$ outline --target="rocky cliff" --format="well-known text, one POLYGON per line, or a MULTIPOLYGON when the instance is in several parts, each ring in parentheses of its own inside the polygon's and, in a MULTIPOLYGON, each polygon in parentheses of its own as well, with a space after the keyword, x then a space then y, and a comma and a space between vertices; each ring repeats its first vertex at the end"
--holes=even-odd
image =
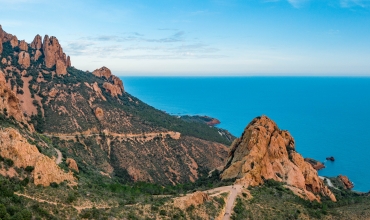
POLYGON ((320 200, 320 195, 329 197, 331 200, 336 201, 334 194, 325 186, 322 180, 318 177, 317 172, 308 162, 305 162, 301 155, 296 152, 295 147, 295 143, 293 138, 288 131, 280 130, 274 121, 265 116, 261 116, 254 119, 245 129, 242 136, 234 141, 230 149, 226 165, 221 175, 222 179, 228 179, 237 178, 236 183, 246 186, 256 186, 264 183, 266 180, 271 179, 281 182, 285 182, 290 189, 300 196, 312 200, 320 200))
POLYGON ((48 186, 53 182, 59 183, 67 180, 70 184, 75 184, 75 179, 73 176, 72 172, 66 173, 55 163, 54 159, 48 157, 44 155, 39 152, 36 146, 29 144, 27 140, 16 130, 12 128, 7 128, 5 129, 0 129, 0 155, 5 158, 11 159, 16 167, 25 168, 29 166, 35 168, 32 172, 35 185, 39 185, 48 186))

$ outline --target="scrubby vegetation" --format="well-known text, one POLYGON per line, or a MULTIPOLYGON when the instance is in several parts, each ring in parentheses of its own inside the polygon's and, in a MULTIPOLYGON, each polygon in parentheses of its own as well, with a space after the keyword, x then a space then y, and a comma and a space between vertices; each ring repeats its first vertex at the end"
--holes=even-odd
POLYGON ((273 180, 268 180, 263 186, 253 187, 249 188, 250 192, 253 197, 252 199, 247 199, 240 196, 237 200, 232 219, 322 219, 326 217, 331 217, 328 219, 350 219, 348 218, 343 218, 344 215, 348 216, 352 219, 365 219, 362 217, 369 216, 370 218, 370 209, 365 207, 370 204, 370 197, 366 194, 361 194, 349 191, 350 190, 333 190, 338 201, 334 202, 322 196, 322 202, 320 203, 316 201, 311 202, 303 199, 295 195, 281 183, 273 180))

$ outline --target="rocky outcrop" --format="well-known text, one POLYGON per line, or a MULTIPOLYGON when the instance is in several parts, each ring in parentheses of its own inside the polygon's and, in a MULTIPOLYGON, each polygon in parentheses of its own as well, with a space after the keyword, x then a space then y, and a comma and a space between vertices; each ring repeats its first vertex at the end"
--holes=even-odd
POLYGON ((70 56, 67 56, 67 64, 66 62, 67 67, 71 67, 71 63, 70 56))
POLYGON ((351 182, 347 176, 339 175, 338 178, 344 185, 346 189, 350 189, 354 188, 354 184, 351 182))
POLYGON ((19 49, 23 51, 28 51, 28 44, 23 40, 21 41, 20 41, 19 45, 19 49))
POLYGON ((10 38, 10 43, 12 47, 13 48, 14 48, 18 46, 18 40, 16 36, 12 36, 11 40, 10 38))
POLYGON ((34 61, 37 61, 42 54, 40 50, 36 50, 34 57, 34 61))
POLYGON ((75 160, 71 158, 68 158, 67 157, 66 162, 69 168, 70 169, 75 170, 73 171, 79 172, 78 166, 75 160))
POLYGON ((58 59, 56 63, 56 73, 59 75, 63 75, 67 74, 67 68, 66 64, 63 60, 59 59, 58 59))
POLYGON ((68 61, 66 54, 64 53, 62 48, 57 38, 55 37, 50 37, 50 39, 48 35, 45 35, 44 40, 42 45, 43 47, 43 51, 45 58, 45 63, 46 67, 51 68, 56 65, 56 73, 60 75, 63 75, 67 73, 66 69, 70 64, 70 58, 68 61))
POLYGON ((197 206, 202 204, 210 200, 210 198, 207 193, 202 192, 198 191, 196 192, 191 194, 184 197, 176 198, 174 201, 174 206, 176 207, 184 210, 185 209, 192 205, 196 207, 197 206))
POLYGON ((99 107, 97 107, 94 112, 96 117, 99 119, 97 120, 102 120, 104 118, 104 114, 103 110, 99 107))
POLYGON ((3 50, 3 46, 2 45, 4 36, 4 32, 1 25, 0 26, 0 54, 1 54, 3 50))
POLYGON ((94 75, 101 78, 105 77, 108 80, 112 75, 111 70, 104 66, 99 69, 95 69, 97 70, 93 71, 93 75, 94 75))
POLYGON ((22 64, 22 67, 27 68, 30 66, 30 56, 28 52, 23 51, 19 53, 18 62, 21 66, 22 64))
POLYGON ((321 201, 319 194, 329 197, 331 200, 336 201, 334 194, 325 186, 322 180, 318 177, 317 172, 309 163, 305 162, 302 156, 295 151, 295 143, 293 138, 288 131, 280 130, 275 123, 266 116, 262 116, 254 119, 246 128, 241 138, 237 138, 233 143, 230 149, 227 163, 221 175, 221 179, 229 179, 236 178, 236 184, 240 184, 246 186, 256 186, 264 183, 267 179, 271 179, 281 182, 285 182, 288 186, 296 188, 303 192, 306 199, 321 201))
POLYGON ((40 35, 36 35, 30 46, 31 46, 31 48, 38 50, 42 48, 42 39, 40 35))
POLYGON ((328 157, 325 159, 333 162, 335 161, 335 158, 332 156, 328 157))
POLYGON ((118 95, 122 95, 122 89, 120 87, 107 82, 104 82, 103 84, 103 88, 105 88, 107 92, 108 92, 112 95, 110 96, 117 97, 118 95))
POLYGON ((16 130, 12 128, 7 128, 0 131, 0 154, 2 157, 12 159, 15 167, 25 168, 28 166, 34 167, 33 173, 34 184, 37 185, 49 186, 53 182, 59 183, 64 181, 68 181, 72 184, 75 184, 75 179, 73 176, 72 172, 66 173, 55 163, 54 159, 48 157, 44 155, 39 152, 36 146, 29 144, 25 138, 16 130))
POLYGON ((310 164, 311 164, 312 167, 316 170, 320 170, 326 167, 325 166, 323 163, 322 163, 318 161, 311 158, 305 158, 304 160, 310 164))
POLYGON ((122 81, 117 77, 113 75, 112 74, 110 70, 106 67, 103 67, 99 69, 94 70, 92 74, 98 77, 105 79, 108 82, 104 82, 103 87, 114 97, 121 95, 124 93, 124 89, 122 81))
POLYGON ((20 105, 19 100, 16 95, 7 85, 5 79, 4 73, 0 70, 0 112, 10 117, 14 117, 17 121, 22 122, 26 122, 23 116, 20 105))

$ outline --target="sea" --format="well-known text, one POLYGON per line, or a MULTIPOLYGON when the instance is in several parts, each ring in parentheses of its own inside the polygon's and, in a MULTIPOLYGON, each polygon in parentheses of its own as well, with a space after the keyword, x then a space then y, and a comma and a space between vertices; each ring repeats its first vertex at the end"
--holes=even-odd
POLYGON ((368 192, 370 188, 370 78, 352 77, 120 77, 124 81, 125 91, 158 109, 173 115, 205 115, 219 119, 222 123, 218 126, 229 130, 233 135, 240 137, 244 129, 251 120, 257 116, 266 115, 276 122, 280 129, 287 130, 292 134, 296 143, 296 150, 305 157, 312 158, 325 163, 326 168, 319 171, 319 175, 332 177, 340 174, 348 176, 355 186, 354 191, 368 192), (335 162, 325 161, 328 156, 334 156, 335 162))

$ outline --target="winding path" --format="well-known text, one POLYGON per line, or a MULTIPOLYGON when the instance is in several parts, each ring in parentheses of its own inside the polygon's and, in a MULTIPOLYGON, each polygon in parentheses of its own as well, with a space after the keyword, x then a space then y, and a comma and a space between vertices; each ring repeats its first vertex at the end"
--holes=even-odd
POLYGON ((229 220, 231 216, 231 213, 233 209, 235 201, 239 193, 240 194, 242 190, 242 185, 233 185, 231 186, 226 186, 213 189, 205 191, 203 192, 210 194, 211 197, 219 195, 224 192, 230 192, 226 202, 226 206, 225 211, 223 218, 223 220, 229 220))
POLYGON ((41 203, 46 203, 58 206, 68 207, 72 207, 76 209, 79 213, 80 212, 85 209, 90 209, 94 208, 99 209, 103 209, 116 207, 118 206, 99 206, 91 205, 81 206, 69 205, 61 203, 50 201, 34 197, 25 194, 17 193, 19 192, 14 192, 15 195, 21 196, 29 199, 34 200, 41 203))
POLYGON ((60 164, 62 161, 62 155, 61 151, 55 148, 54 148, 57 153, 58 157, 57 157, 55 162, 57 163, 55 164, 60 164))

